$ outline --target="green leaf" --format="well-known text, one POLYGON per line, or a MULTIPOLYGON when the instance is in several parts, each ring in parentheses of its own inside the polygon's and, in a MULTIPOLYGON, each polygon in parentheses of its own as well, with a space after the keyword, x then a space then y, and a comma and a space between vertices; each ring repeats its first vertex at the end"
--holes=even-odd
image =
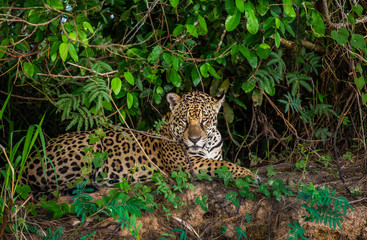
POLYGON ((247 60, 248 61, 252 68, 256 68, 258 63, 256 54, 253 52, 249 50, 244 46, 239 46, 240 51, 242 54, 247 60))
POLYGON ((275 32, 274 35, 275 44, 278 49, 280 46, 280 41, 281 43, 280 36, 279 32, 275 32))
POLYGON ((113 78, 111 82, 111 85, 112 89, 116 96, 117 95, 118 95, 121 89, 122 83, 121 79, 117 77, 115 78, 113 78))
POLYGON ((163 92, 163 88, 160 86, 158 86, 156 90, 157 95, 158 94, 162 94, 163 92))
MULTIPOLYGON (((231 96, 227 96, 225 97, 233 101, 240 106, 246 110, 247 110, 247 108, 245 104, 236 98, 230 97, 231 96)), ((245 83, 244 81, 243 83, 245 83)))
POLYGON ((253 105, 256 106, 261 106, 263 101, 263 96, 261 92, 257 89, 256 89, 252 91, 252 97, 253 105))
POLYGON ((296 14, 293 7, 293 0, 283 0, 283 7, 284 11, 289 17, 294 18, 296 17, 296 14))
POLYGON ((170 53, 166 52, 165 51, 162 55, 163 59, 166 63, 168 66, 172 66, 172 61, 173 63, 172 59, 172 55, 170 53))
POLYGON ((258 188, 259 192, 261 192, 266 196, 269 198, 271 197, 271 195, 267 188, 268 187, 264 184, 260 184, 258 188))
POLYGON ((230 81, 228 77, 226 80, 222 82, 222 83, 218 89, 219 92, 227 92, 230 85, 230 81))
POLYGON ((69 35, 70 38, 75 41, 77 40, 76 32, 74 31, 72 32, 70 32, 69 35))
POLYGON ((17 185, 16 191, 21 197, 21 198, 25 200, 29 195, 29 194, 31 191, 31 189, 29 185, 17 185))
POLYGON ((25 74, 31 77, 33 76, 34 72, 34 67, 32 63, 27 62, 23 62, 23 70, 25 74))
POLYGON ((62 0, 50 0, 50 6, 55 9, 59 10, 63 10, 64 8, 62 0))
POLYGON ((273 78, 260 78, 259 80, 259 84, 262 89, 271 96, 273 96, 275 93, 275 83, 273 78))
POLYGON ((83 22, 83 27, 84 29, 89 31, 89 32, 93 34, 94 33, 94 29, 93 28, 89 22, 83 22))
POLYGON ((245 15, 247 19, 246 26, 246 27, 250 33, 254 35, 255 34, 258 32, 259 26, 258 20, 255 14, 255 8, 251 2, 249 1, 245 3, 245 15))
POLYGON ((362 104, 365 105, 367 104, 367 94, 366 93, 362 93, 362 104))
POLYGON ((90 134, 89 135, 89 144, 92 145, 95 143, 99 142, 100 140, 100 139, 96 134, 92 133, 90 134))
POLYGON ((64 42, 61 44, 60 44, 59 48, 59 52, 61 59, 65 62, 67 58, 68 52, 68 43, 64 42))
POLYGON ((204 64, 200 66, 200 71, 201 75, 205 78, 208 78, 209 77, 208 70, 208 65, 206 64, 204 64))
POLYGON ((266 49, 270 49, 270 46, 269 45, 265 43, 261 43, 259 47, 259 48, 266 49))
POLYGON ((241 14, 236 8, 233 15, 228 15, 225 22, 225 27, 228 32, 232 31, 237 27, 240 22, 241 14))
POLYGON ((201 79, 200 80, 200 75, 196 67, 193 67, 191 71, 191 75, 192 81, 194 85, 195 86, 196 86, 200 83, 201 79))
POLYGON ((178 4, 179 2, 179 0, 169 0, 169 1, 171 5, 171 6, 175 8, 178 4))
POLYGON ((231 201, 233 205, 235 205, 237 208, 239 205, 239 200, 237 199, 238 193, 234 191, 232 191, 226 194, 226 199, 231 201))
POLYGON ((360 18, 362 16, 363 8, 361 5, 357 4, 358 5, 352 6, 352 10, 356 12, 360 18))
POLYGON ((71 43, 68 48, 68 51, 70 55, 76 63, 77 61, 78 63, 78 55, 75 48, 73 44, 71 43))
POLYGON ((132 94, 129 92, 127 94, 127 106, 129 110, 132 106, 133 104, 133 99, 134 99, 132 94))
POLYGON ((338 32, 334 30, 331 31, 331 36, 334 40, 338 42, 338 44, 343 45, 347 43, 348 42, 349 34, 348 30, 344 28, 342 28, 338 30, 338 32))
POLYGON ((104 160, 107 160, 108 156, 108 153, 106 152, 101 152, 103 153, 97 152, 93 153, 94 155, 93 161, 93 165, 95 168, 99 168, 99 167, 103 166, 104 160))
POLYGON ((185 26, 188 32, 193 36, 197 38, 198 36, 197 30, 195 26, 192 24, 186 24, 185 26))
POLYGON ((267 59, 269 55, 269 51, 265 49, 261 48, 258 48, 256 52, 256 53, 259 57, 263 59, 267 59))
POLYGON ((203 196, 199 196, 195 199, 195 203, 198 204, 206 213, 208 210, 208 202, 207 204, 208 197, 205 195, 201 195, 203 196))
POLYGON ((171 56, 172 60, 172 64, 173 68, 177 71, 179 70, 180 62, 180 58, 178 56, 174 55, 171 56))
POLYGON ((170 75, 170 79, 172 84, 176 87, 180 87, 182 82, 181 78, 177 71, 173 70, 171 70, 170 75))
POLYGON ((209 32, 208 31, 207 25, 205 20, 202 16, 198 15, 198 20, 201 26, 205 32, 209 32))
POLYGON ((356 23, 356 20, 354 14, 352 13, 350 13, 346 16, 348 17, 348 21, 353 25, 357 24, 356 23))
POLYGON ((362 90, 362 89, 365 84, 365 80, 363 76, 359 77, 358 79, 358 77, 354 78, 354 82, 358 89, 361 90, 362 90))
POLYGON ((228 186, 229 182, 233 180, 233 175, 229 170, 228 172, 228 167, 226 166, 222 166, 222 168, 218 169, 215 170, 214 173, 218 174, 219 178, 223 179, 224 181, 224 185, 227 186, 228 186))
POLYGON ((224 4, 226 11, 228 14, 229 15, 234 15, 234 12, 236 8, 235 5, 234 0, 225 0, 224 4))
POLYGON ((363 50, 366 49, 366 44, 365 40, 363 36, 359 34, 352 34, 351 41, 350 41, 352 46, 359 49, 363 50))
POLYGON ((244 12, 244 0, 235 0, 235 3, 238 10, 242 13, 244 12))
POLYGON ((207 68, 210 74, 214 77, 218 79, 222 78, 216 73, 216 72, 214 68, 207 62, 207 64, 206 62, 207 68))
POLYGON ((184 28, 184 26, 180 24, 173 30, 173 35, 176 36, 177 36, 182 33, 182 32, 184 28))
POLYGON ((264 16, 267 12, 270 6, 269 4, 269 0, 260 0, 258 1, 259 5, 256 8, 257 12, 262 16, 264 16))
POLYGON ((152 63, 156 63, 158 61, 159 55, 161 51, 161 46, 158 45, 154 47, 152 51, 149 55, 148 58, 148 62, 152 63))
POLYGON ((231 124, 233 122, 234 118, 234 114, 233 110, 229 105, 228 103, 224 102, 223 104, 223 108, 224 116, 228 123, 231 124))
POLYGON ((278 30, 281 24, 281 20, 279 18, 275 18, 275 23, 278 30))
POLYGON ((129 84, 134 86, 135 81, 133 75, 129 72, 124 72, 124 77, 129 84))
POLYGON ((315 33, 315 37, 319 38, 320 37, 324 37, 325 33, 325 26, 321 15, 318 11, 314 10, 313 12, 312 10, 312 26, 315 33))
MULTIPOLYGON (((5 54, 7 52, 6 48, 1 46, 0 47, 0 58, 2 58, 5 54)), ((6 43, 5 47, 6 45, 7 45, 6 43)))

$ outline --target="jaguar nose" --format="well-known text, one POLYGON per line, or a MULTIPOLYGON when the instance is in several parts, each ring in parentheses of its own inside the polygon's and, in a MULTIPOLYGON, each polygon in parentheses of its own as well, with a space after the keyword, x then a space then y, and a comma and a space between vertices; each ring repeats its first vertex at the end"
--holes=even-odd
POLYGON ((201 138, 202 137, 189 137, 189 139, 192 143, 196 144, 201 138))

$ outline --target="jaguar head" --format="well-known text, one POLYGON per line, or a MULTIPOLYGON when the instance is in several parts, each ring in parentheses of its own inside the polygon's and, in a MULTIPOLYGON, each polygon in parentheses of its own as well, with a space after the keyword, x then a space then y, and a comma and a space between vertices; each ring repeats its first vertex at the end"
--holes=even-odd
POLYGON ((197 152, 202 151, 208 140, 208 136, 214 131, 216 131, 218 113, 224 100, 224 94, 218 99, 201 92, 191 92, 181 96, 181 97, 174 93, 167 94, 167 100, 170 104, 171 114, 169 121, 169 125, 176 140, 182 141, 190 152, 197 152))

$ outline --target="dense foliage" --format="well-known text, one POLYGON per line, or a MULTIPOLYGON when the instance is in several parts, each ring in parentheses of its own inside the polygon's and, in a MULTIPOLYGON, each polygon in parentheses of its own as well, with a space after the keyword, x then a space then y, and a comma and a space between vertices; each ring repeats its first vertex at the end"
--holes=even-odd
MULTIPOLYGON (((243 165, 255 164, 259 159, 274 162, 273 154, 300 148, 301 156, 319 149, 343 146, 366 150, 366 112, 367 96, 366 73, 367 57, 366 36, 367 6, 366 1, 235 0, 107 0, 103 1, 35 0, 0 0, 0 106, 2 161, 1 175, 2 189, 0 203, 3 212, 9 197, 8 208, 12 210, 13 201, 20 197, 27 199, 29 188, 18 186, 19 176, 15 171, 24 169, 27 157, 36 145, 44 147, 49 135, 53 137, 65 131, 90 129, 118 124, 144 130, 153 126, 155 121, 161 118, 168 109, 164 99, 167 92, 181 93, 195 90, 204 91, 215 97, 221 91, 226 91, 226 102, 223 107, 219 127, 225 138, 225 158, 243 165)), ((277 181, 274 190, 276 199, 281 200, 281 195, 290 191, 277 181)), ((85 218, 87 213, 103 207, 90 203, 88 212, 78 208, 75 212, 85 218)), ((138 230, 128 219, 133 212, 125 211, 122 218, 134 233, 138 230)), ((310 215, 309 220, 317 222, 322 214, 312 211, 312 204, 306 208, 310 215)), ((84 192, 80 192, 76 200, 86 204, 90 202, 84 192)), ((296 168, 305 171, 308 157, 297 163, 296 168)), ((328 169, 331 160, 326 157, 320 160, 328 169)), ((5 229, 6 219, 3 213, 0 236, 5 229)), ((205 206, 204 195, 197 203, 205 206)), ((270 196, 263 186, 258 190, 270 196)), ((236 199, 235 191, 228 199, 236 199)), ((294 230, 299 227, 299 223, 293 223, 294 230)), ((340 218, 332 223, 339 225, 340 218)))

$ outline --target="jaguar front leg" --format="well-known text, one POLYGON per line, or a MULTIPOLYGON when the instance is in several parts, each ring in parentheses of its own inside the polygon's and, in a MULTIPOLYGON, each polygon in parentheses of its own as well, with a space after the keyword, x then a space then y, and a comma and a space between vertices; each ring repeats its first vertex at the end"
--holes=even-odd
POLYGON ((217 160, 202 158, 194 157, 190 159, 193 170, 195 175, 199 173, 201 169, 207 170, 207 172, 210 176, 214 176, 216 175, 215 170, 220 169, 224 166, 228 167, 228 171, 230 171, 235 179, 244 177, 249 176, 255 180, 260 183, 261 182, 261 178, 250 170, 246 168, 242 167, 230 162, 226 161, 217 161, 217 160))

